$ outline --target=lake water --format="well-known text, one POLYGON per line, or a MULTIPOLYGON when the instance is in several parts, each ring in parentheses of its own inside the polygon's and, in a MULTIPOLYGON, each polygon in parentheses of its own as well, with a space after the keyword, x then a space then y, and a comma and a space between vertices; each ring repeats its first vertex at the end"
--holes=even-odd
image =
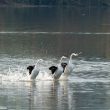
POLYGON ((110 9, 106 8, 94 7, 95 8, 87 7, 80 7, 82 8, 74 7, 69 8, 67 7, 41 7, 31 8, 21 7, 14 8, 10 7, 6 8, 0 8, 0 110, 110 110, 110 53, 110 15, 110 9), (63 80, 55 81, 48 79, 46 75, 46 71, 49 66, 58 64, 60 57, 64 55, 69 57, 72 52, 83 53, 78 57, 73 59, 73 63, 75 64, 75 68, 68 78, 68 80, 63 80), (34 81, 30 81, 28 73, 26 69, 28 65, 32 65, 36 63, 38 59, 43 59, 43 63, 40 64, 40 72, 39 77, 34 81))

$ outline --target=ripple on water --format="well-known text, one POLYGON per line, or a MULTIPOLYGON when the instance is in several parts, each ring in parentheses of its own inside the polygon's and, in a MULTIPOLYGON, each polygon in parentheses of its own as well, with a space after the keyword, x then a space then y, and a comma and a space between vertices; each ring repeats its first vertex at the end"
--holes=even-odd
POLYGON ((8 108, 4 106, 0 106, 0 110, 8 110, 8 108))
MULTIPOLYGON (((83 59, 79 60, 73 60, 73 63, 75 63, 75 67, 73 71, 70 75, 68 79, 69 80, 77 82, 86 82, 84 81, 90 82, 99 81, 105 82, 103 81, 108 82, 110 78, 110 72, 109 74, 110 68, 110 62, 108 61, 104 61, 100 59, 96 60, 86 60, 83 59)), ((35 64, 37 59, 38 58, 20 58, 4 57, 2 56, 0 59, 0 60, 2 63, 0 65, 1 66, 0 71, 1 75, 0 76, 0 80, 9 81, 7 80, 14 81, 27 81, 29 80, 29 76, 26 68, 27 68, 28 65, 35 64)), ((48 67, 52 65, 56 65, 57 64, 59 60, 55 59, 56 58, 51 59, 47 59, 49 58, 45 59, 43 63, 39 65, 41 70, 39 75, 37 79, 36 80, 50 80, 52 79, 48 77, 48 67)))

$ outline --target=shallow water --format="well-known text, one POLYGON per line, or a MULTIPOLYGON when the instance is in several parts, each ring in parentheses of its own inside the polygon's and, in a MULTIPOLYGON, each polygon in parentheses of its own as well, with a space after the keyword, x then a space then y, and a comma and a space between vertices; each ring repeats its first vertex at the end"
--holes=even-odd
POLYGON ((39 73, 39 77, 38 79, 37 77, 35 81, 30 81, 26 68, 29 64, 34 64, 37 60, 39 58, 29 58, 25 57, 23 58, 6 56, 4 55, 0 57, 1 66, 0 85, 0 109, 2 110, 6 109, 11 110, 28 110, 26 109, 33 110, 64 110, 98 110, 96 109, 103 110, 109 110, 110 108, 109 104, 110 90, 110 73, 109 75, 110 67, 110 62, 107 60, 98 58, 90 59, 92 58, 87 59, 81 58, 74 59, 73 62, 75 65, 75 67, 73 71, 68 78, 68 80, 64 80, 54 81, 50 79, 45 75, 40 75, 43 74, 48 74, 45 72, 48 67, 53 64, 57 64, 59 60, 56 57, 52 58, 45 58, 43 62, 40 66, 41 72, 39 73))
POLYGON ((109 110, 110 108, 109 102, 110 98, 110 42, 109 21, 110 9, 102 9, 98 8, 92 9, 89 7, 85 9, 76 9, 75 7, 70 9, 68 8, 64 9, 60 8, 13 8, 3 8, 0 11, 0 49, 0 110, 109 110), (59 79, 59 81, 53 81, 47 74, 47 70, 49 66, 58 64, 61 56, 66 55, 69 59, 69 57, 72 52, 83 52, 79 57, 73 59, 73 63, 75 66, 73 72, 69 75, 68 80, 59 79), (35 81, 30 81, 29 75, 26 69, 28 65, 32 65, 36 63, 38 59, 43 59, 43 62, 39 66, 41 71, 35 81))

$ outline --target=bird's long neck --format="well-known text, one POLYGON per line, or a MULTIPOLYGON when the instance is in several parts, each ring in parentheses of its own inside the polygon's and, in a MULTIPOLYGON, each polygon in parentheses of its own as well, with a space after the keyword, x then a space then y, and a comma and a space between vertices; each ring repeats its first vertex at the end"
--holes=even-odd
POLYGON ((72 63, 73 55, 75 57, 76 56, 73 52, 70 56, 69 63, 72 63))
POLYGON ((35 64, 35 68, 38 68, 38 66, 41 61, 42 60, 37 60, 37 63, 35 64))
POLYGON ((72 56, 71 54, 69 61, 70 64, 72 61, 73 54, 72 56))
POLYGON ((60 64, 62 62, 63 58, 61 58, 60 60, 60 64))
POLYGON ((68 57, 62 56, 60 60, 60 62, 61 64, 63 60, 67 58, 68 57))
POLYGON ((36 63, 34 68, 38 68, 38 67, 37 63, 36 63))

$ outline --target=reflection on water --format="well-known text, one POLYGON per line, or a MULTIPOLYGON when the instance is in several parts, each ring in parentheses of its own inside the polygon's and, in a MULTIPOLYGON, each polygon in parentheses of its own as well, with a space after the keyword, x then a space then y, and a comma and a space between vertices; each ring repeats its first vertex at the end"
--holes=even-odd
POLYGON ((109 110, 110 107, 108 103, 109 99, 109 83, 82 83, 84 84, 78 83, 73 83, 66 81, 52 82, 54 81, 40 81, 36 82, 21 82, 10 84, 4 84, 1 86, 0 93, 0 102, 1 106, 7 107, 9 110, 13 109, 34 110, 44 110, 42 109, 49 110, 86 110, 96 110, 98 109, 109 110))

